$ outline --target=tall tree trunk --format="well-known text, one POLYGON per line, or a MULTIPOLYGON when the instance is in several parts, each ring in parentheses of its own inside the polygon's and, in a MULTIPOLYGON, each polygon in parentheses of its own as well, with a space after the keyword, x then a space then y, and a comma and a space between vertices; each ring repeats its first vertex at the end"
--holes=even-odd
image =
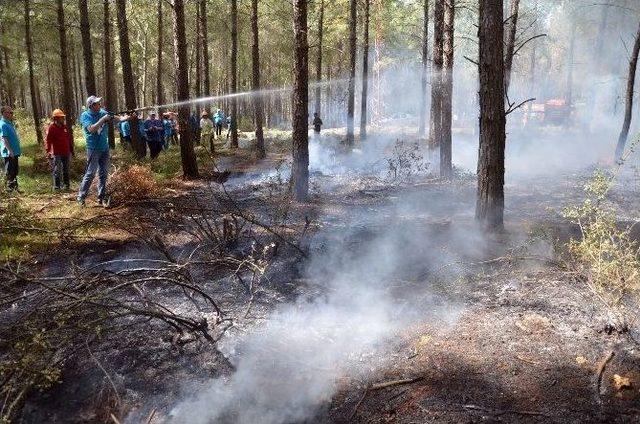
POLYGON ((73 90, 71 78, 71 74, 69 68, 69 55, 66 34, 66 30, 64 13, 63 0, 57 0, 57 14, 60 48, 60 69, 62 80, 62 101, 66 116, 67 124, 72 136, 71 138, 73 142, 73 126, 76 120, 75 101, 73 95, 73 90))
POLYGON ((423 23, 422 46, 422 56, 421 79, 420 107, 419 112, 419 120, 418 137, 422 139, 426 136, 426 121, 427 119, 426 115, 427 99, 427 89, 428 59, 428 36, 429 32, 428 28, 429 22, 429 0, 423 0, 423 23))
POLYGON ((631 57, 629 64, 626 93, 625 115, 623 124, 616 147, 615 156, 616 161, 618 161, 622 158, 627 140, 631 122, 633 107, 633 101, 635 78, 639 52, 640 52, 640 27, 639 25, 631 57))
POLYGON ((368 88, 369 81, 368 76, 369 71, 368 67, 369 57, 369 34, 370 12, 370 4, 371 0, 365 0, 364 34, 363 47, 363 63, 362 86, 361 105, 360 128, 360 137, 362 142, 367 136, 367 126, 368 88))
MULTIPOLYGON (((11 78, 11 73, 9 60, 8 56, 8 49, 4 43, 0 48, 1 55, 0 56, 0 62, 4 61, 4 65, 0 71, 0 78, 2 79, 6 97, 2 99, 2 104, 14 106, 14 102, 15 100, 14 96, 13 87, 14 82, 11 78)), ((5 38, 5 22, 0 22, 0 38, 3 39, 5 38)))
POLYGON ((30 88, 32 112, 37 141, 38 144, 43 144, 43 136, 40 121, 40 112, 38 102, 34 73, 34 69, 31 34, 30 19, 30 0, 24 0, 25 38, 28 63, 29 80, 30 88))
POLYGON ((354 145, 354 119, 355 97, 355 82, 356 60, 356 45, 357 37, 356 33, 357 21, 357 0, 350 0, 349 41, 350 69, 348 85, 347 122, 347 132, 346 143, 349 147, 354 145))
POLYGON ((576 30, 576 26, 572 25, 570 40, 569 52, 567 60, 567 87, 566 104, 570 111, 573 107, 573 78, 574 58, 575 50, 576 30))
POLYGON ((520 0, 511 0, 510 8, 507 26, 507 34, 505 60, 505 91, 507 94, 510 86, 511 73, 514 56, 515 42, 519 10, 519 4, 520 0))
POLYGON ((306 201, 308 197, 309 179, 308 120, 308 50, 307 27, 307 0, 293 0, 294 12, 294 35, 295 39, 294 50, 294 81, 293 104, 293 156, 292 173, 293 193, 296 200, 302 202, 306 201))
POLYGON ((503 228, 505 127, 506 119, 504 107, 504 67, 503 42, 504 36, 502 0, 480 0, 479 7, 479 25, 478 34, 479 38, 480 122, 478 172, 478 183, 476 209, 475 218, 486 228, 492 230, 499 230, 503 228))
MULTIPOLYGON (((231 71, 231 93, 235 93, 238 91, 237 82, 237 76, 238 72, 237 67, 238 45, 238 19, 237 0, 231 0, 231 71)), ((231 136, 230 147, 237 148, 238 144, 237 125, 233 125, 233 130, 231 136)), ((231 100, 232 119, 237 122, 238 103, 235 97, 229 100, 231 100)), ((253 37, 257 37, 257 29, 256 27, 253 37)), ((253 11, 252 13, 252 32, 253 30, 253 11)), ((257 50, 257 42, 255 39, 256 45, 257 50)))
POLYGON ((444 0, 435 0, 434 9, 434 35, 433 58, 431 85, 431 98, 430 119, 429 140, 428 145, 430 152, 440 147, 442 132, 442 82, 443 60, 444 22, 444 0))
MULTIPOLYGON (((185 31, 185 22, 184 5, 183 0, 173 0, 173 12, 174 34, 175 56, 177 84, 177 101, 184 101, 189 99, 188 67, 187 58, 187 47, 185 31)), ((183 172, 184 179, 195 179, 199 176, 196 158, 194 150, 188 123, 190 110, 188 105, 178 107, 178 113, 180 140, 181 157, 183 172)))
MULTIPOLYGON (((592 69, 594 70, 597 77, 602 77, 606 71, 607 60, 603 60, 603 52, 604 42, 607 38, 607 25, 610 6, 606 5, 602 5, 602 12, 596 40, 595 53, 592 57, 591 62, 592 69)), ((597 120, 593 119, 594 112, 600 110, 599 103, 600 105, 599 96, 600 93, 599 84, 592 83, 589 88, 589 95, 588 104, 592 105, 586 111, 584 121, 591 132, 596 124, 597 126, 597 120)))
MULTIPOLYGON (((103 46, 104 50, 104 72, 105 90, 104 107, 116 112, 117 108, 117 96, 115 88, 114 74, 113 55, 111 48, 113 40, 109 6, 109 0, 104 0, 103 4, 104 22, 104 35, 103 33, 104 42, 103 46)), ((108 136, 108 141, 110 149, 115 149, 115 134, 113 121, 111 120, 108 124, 109 131, 108 136)))
POLYGON ((440 177, 449 179, 452 175, 452 105, 453 83, 454 43, 454 30, 455 0, 445 0, 444 26, 443 39, 443 62, 442 85, 442 136, 440 146, 440 177))
MULTIPOLYGON (((136 101, 136 93, 131 63, 131 59, 126 10, 126 0, 116 0, 118 28, 120 43, 120 52, 122 68, 124 91, 125 103, 127 110, 133 111, 137 108, 136 101)), ((131 141, 136 154, 139 160, 146 155, 146 146, 138 131, 138 118, 134 115, 130 121, 131 141)))
MULTIPOLYGON (((200 0, 200 19, 202 50, 202 60, 203 66, 202 70, 203 76, 203 90, 205 96, 211 96, 210 77, 209 55, 208 42, 207 15, 206 8, 206 0, 200 0)), ((209 111, 209 106, 205 108, 209 111)))
POLYGON ((158 3, 158 25, 157 60, 156 92, 156 101, 157 105, 162 105, 164 102, 164 97, 162 80, 163 70, 163 36, 164 32, 163 23, 163 18, 162 7, 163 1, 161 0, 158 3))
POLYGON ((93 53, 92 49, 90 25, 87 0, 79 0, 80 24, 80 28, 82 40, 83 52, 85 71, 85 84, 88 95, 97 95, 96 86, 96 82, 93 61, 93 53))
POLYGON ((200 3, 196 3, 196 31, 195 54, 195 97, 197 98, 201 97, 202 93, 201 89, 202 87, 201 73, 202 67, 202 47, 201 22, 200 15, 201 17, 200 3))
POLYGON ((323 53, 322 49, 323 43, 323 36, 324 14, 324 0, 321 0, 320 5, 318 23, 318 43, 316 61, 316 81, 317 85, 315 89, 315 111, 321 117, 321 109, 322 91, 321 87, 322 75, 322 63, 323 53))
MULTIPOLYGON (((252 89, 255 93, 260 91, 261 84, 259 48, 258 4, 258 0, 252 0, 251 8, 252 10, 251 15, 252 43, 251 47, 252 51, 252 89)), ((262 159, 266 157, 266 151, 264 142, 263 127, 264 118, 263 115, 263 101, 261 95, 255 95, 253 98, 256 144, 258 153, 258 157, 262 159)), ((234 120, 233 129, 237 136, 237 115, 232 115, 234 120)))

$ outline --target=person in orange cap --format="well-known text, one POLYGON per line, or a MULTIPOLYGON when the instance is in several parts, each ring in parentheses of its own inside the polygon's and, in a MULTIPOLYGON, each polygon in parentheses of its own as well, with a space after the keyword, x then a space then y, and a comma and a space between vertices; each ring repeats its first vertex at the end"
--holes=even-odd
POLYGON ((65 122, 65 113, 60 109, 55 109, 52 113, 52 123, 49 125, 46 136, 45 148, 52 165, 52 177, 54 190, 59 190, 61 189, 68 190, 70 186, 69 179, 69 164, 70 156, 73 155, 73 144, 72 135, 65 122))

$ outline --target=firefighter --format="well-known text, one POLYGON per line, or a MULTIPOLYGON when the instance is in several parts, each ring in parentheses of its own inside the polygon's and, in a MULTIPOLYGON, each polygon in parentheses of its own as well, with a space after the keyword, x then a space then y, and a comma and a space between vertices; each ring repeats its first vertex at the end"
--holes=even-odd
POLYGON ((314 135, 319 136, 321 131, 321 127, 323 124, 323 122, 319 116, 318 112, 314 112, 314 118, 312 123, 314 128, 314 135))

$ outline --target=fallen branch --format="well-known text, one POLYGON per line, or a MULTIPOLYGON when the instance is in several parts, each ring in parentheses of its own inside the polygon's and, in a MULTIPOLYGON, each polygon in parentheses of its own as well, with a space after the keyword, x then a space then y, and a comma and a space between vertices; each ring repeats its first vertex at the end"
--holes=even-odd
POLYGON ((413 377, 415 378, 406 379, 394 380, 381 383, 374 384, 369 387, 369 390, 378 390, 390 387, 399 385, 410 384, 424 379, 424 377, 413 377))
POLYGON ((602 380, 603 374, 607 365, 612 359, 615 355, 614 351, 610 351, 608 355, 599 363, 597 370, 597 381, 596 388, 598 395, 600 395, 604 394, 601 390, 602 380))

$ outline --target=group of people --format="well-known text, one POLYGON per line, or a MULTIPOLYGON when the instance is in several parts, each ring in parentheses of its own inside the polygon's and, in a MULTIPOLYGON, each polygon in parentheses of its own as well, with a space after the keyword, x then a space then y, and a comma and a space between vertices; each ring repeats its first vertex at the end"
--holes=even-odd
MULTIPOLYGON (((138 119, 138 133, 145 147, 145 153, 147 145, 149 150, 151 159, 155 159, 163 149, 167 150, 171 144, 178 144, 177 130, 178 126, 173 112, 167 112, 162 115, 162 119, 158 118, 155 112, 150 112, 146 120, 138 119)), ((119 125, 119 130, 124 148, 128 149, 132 147, 130 121, 127 119, 121 121, 119 125)))
MULTIPOLYGON (((86 109, 78 118, 86 141, 87 165, 81 181, 77 197, 78 204, 84 206, 89 189, 97 172, 98 176, 98 203, 106 207, 110 206, 110 199, 106 187, 110 159, 108 139, 109 128, 105 125, 110 121, 116 121, 125 148, 131 147, 131 118, 128 114, 116 115, 102 108, 102 98, 92 95, 86 100, 86 109)), ((52 112, 51 121, 46 133, 45 148, 51 164, 53 185, 54 190, 66 190, 70 189, 69 172, 70 157, 74 154, 73 136, 65 120, 65 113, 60 109, 56 109, 52 112)), ((19 157, 21 153, 20 141, 15 127, 13 109, 9 106, 1 106, 0 111, 0 155, 3 159, 7 192, 20 192, 18 187, 19 157)), ((151 112, 146 120, 138 119, 138 131, 145 143, 149 148, 151 159, 155 159, 163 149, 168 149, 171 144, 178 144, 178 125, 173 112, 165 112, 159 120, 155 112, 151 112)), ((223 125, 227 126, 227 140, 236 123, 231 115, 226 116, 222 110, 218 109, 211 118, 208 111, 204 110, 199 121, 195 113, 190 115, 188 124, 195 140, 214 151, 214 140, 221 138, 223 125)), ((318 114, 314 113, 313 125, 315 134, 319 135, 323 123, 318 114)))

